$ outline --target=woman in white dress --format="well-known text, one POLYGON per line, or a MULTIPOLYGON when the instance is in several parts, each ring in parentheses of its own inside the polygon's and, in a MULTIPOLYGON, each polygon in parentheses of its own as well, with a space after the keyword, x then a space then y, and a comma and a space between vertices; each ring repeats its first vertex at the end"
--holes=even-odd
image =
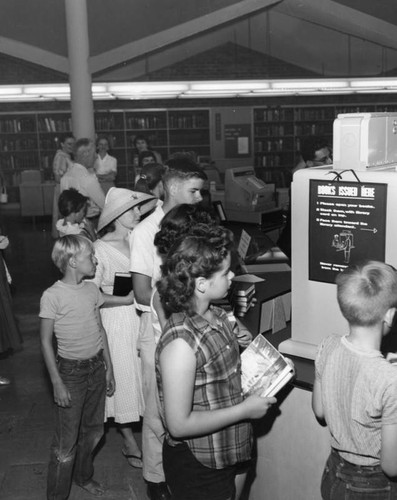
POLYGON ((93 281, 98 285, 104 294, 105 302, 101 310, 101 317, 108 337, 109 347, 113 365, 116 384, 116 391, 112 397, 106 398, 105 421, 109 418, 113 418, 118 425, 124 441, 122 452, 131 466, 142 468, 141 452, 135 438, 130 423, 138 421, 143 413, 143 401, 141 385, 141 375, 140 362, 137 350, 137 344, 139 325, 139 319, 132 301, 132 292, 126 297, 113 296, 113 290, 115 273, 129 273, 129 258, 130 254, 129 239, 130 232, 139 223, 141 214, 149 211, 155 206, 157 199, 151 195, 113 187, 108 192, 103 210, 98 223, 98 230, 101 236, 94 244, 95 248, 95 253, 98 263, 95 277, 93 281), (132 305, 122 305, 128 303, 132 305))

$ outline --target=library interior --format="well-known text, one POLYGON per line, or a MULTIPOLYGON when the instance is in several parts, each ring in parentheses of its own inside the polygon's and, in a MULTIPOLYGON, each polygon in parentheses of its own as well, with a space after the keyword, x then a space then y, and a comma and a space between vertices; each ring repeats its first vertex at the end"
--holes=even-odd
MULTIPOLYGON (((166 179, 173 166, 184 161, 204 179, 200 198, 217 222, 233 233, 236 271, 227 297, 217 302, 257 339, 260 334, 280 353, 286 382, 276 395, 277 400, 262 418, 253 419, 253 457, 244 485, 237 482, 233 500, 319 500, 323 495, 322 474, 331 449, 329 429, 318 422, 312 408, 318 347, 329 334, 347 335, 350 329, 338 306, 336 279, 344 270, 363 261, 380 261, 397 268, 397 232, 393 216, 397 199, 397 13, 393 1, 347 0, 220 0, 177 2, 108 0, 14 1, 1 5, 3 22, 0 28, 0 194, 0 499, 10 500, 53 498, 89 499, 93 492, 73 484, 68 496, 49 496, 47 480, 51 444, 56 425, 51 371, 42 352, 43 292, 62 278, 51 257, 55 242, 64 234, 88 234, 93 241, 101 269, 100 250, 107 237, 96 230, 111 203, 120 203, 123 196, 151 174, 150 165, 166 179), (73 187, 80 191, 89 208, 84 219, 69 218, 70 212, 61 215, 60 195, 73 187), (76 164, 100 191, 99 200, 72 175, 76 164), (59 158, 65 160, 65 171, 55 167, 59 158), (112 189, 120 189, 119 201, 112 197, 112 189)), ((114 415, 105 421, 104 434, 94 454, 95 477, 103 484, 102 499, 156 500, 181 499, 166 483, 160 462, 161 477, 153 479, 146 464, 145 424, 144 362, 138 351, 145 315, 155 300, 139 308, 136 275, 153 278, 134 270, 129 260, 113 271, 128 272, 135 297, 135 330, 126 332, 135 351, 132 388, 138 392, 128 433, 114 415)), ((393 326, 382 344, 382 354, 397 352, 393 326)), ((150 187, 149 196, 164 199, 164 206, 172 208, 166 195, 150 187)), ((105 298, 102 320, 110 309, 125 309, 126 300, 111 308, 105 298)), ((369 461, 359 462, 360 466, 380 466, 380 452, 369 461)), ((136 240, 124 233, 127 246, 136 240)))

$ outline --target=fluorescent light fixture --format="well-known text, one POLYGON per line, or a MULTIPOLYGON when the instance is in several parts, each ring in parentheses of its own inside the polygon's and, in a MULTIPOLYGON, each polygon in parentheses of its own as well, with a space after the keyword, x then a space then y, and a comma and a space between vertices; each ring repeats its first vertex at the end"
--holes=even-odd
POLYGON ((180 97, 181 96, 177 93, 169 94, 158 94, 160 93, 150 94, 148 93, 143 96, 141 95, 133 95, 127 96, 125 95, 115 96, 121 99, 137 100, 146 99, 171 99, 180 97))
MULTIPOLYGON (((397 78, 359 78, 345 79, 330 78, 332 79, 284 80, 232 80, 161 82, 100 82, 92 84, 92 95, 94 100, 128 99, 141 100, 147 99, 204 98, 263 97, 301 95, 335 95, 359 93, 387 93, 394 94, 397 90, 397 78)), ((6 102, 55 100, 70 100, 70 84, 63 84, 9 85, 0 86, 0 101, 6 102)))
POLYGON ((304 89, 328 89, 347 88, 349 83, 345 80, 320 80, 298 80, 290 81, 292 80, 275 81, 271 82, 271 87, 274 89, 297 89, 295 90, 304 89))
POLYGON ((355 79, 350 81, 350 86, 353 88, 362 88, 360 89, 366 88, 364 87, 371 88, 375 87, 384 88, 397 87, 397 80, 395 79, 379 79, 373 78, 375 79, 357 80, 355 79))
POLYGON ((191 95, 193 96, 197 94, 208 96, 217 96, 222 94, 226 94, 230 96, 235 95, 239 95, 244 94, 244 95, 250 92, 249 90, 233 90, 226 89, 222 90, 212 90, 214 91, 208 90, 204 91, 194 90, 189 90, 183 93, 183 95, 191 95))
POLYGON ((34 85, 24 85, 23 90, 25 94, 36 94, 40 95, 57 94, 63 94, 70 93, 70 86, 62 84, 63 85, 42 85, 38 86, 34 85))
POLYGON ((97 84, 93 83, 92 86, 92 93, 95 94, 107 92, 107 85, 105 84, 97 84))
POLYGON ((287 95, 294 94, 297 90, 292 88, 288 89, 276 89, 268 88, 270 89, 258 90, 253 90, 251 94, 254 96, 263 95, 273 95, 275 94, 280 95, 284 95, 289 94, 287 95))
POLYGON ((171 92, 182 92, 188 89, 188 85, 179 83, 155 82, 138 82, 140 83, 112 84, 108 84, 107 88, 109 92, 114 93, 132 93, 130 94, 142 93, 144 94, 158 91, 171 92))
MULTIPOLYGON (((198 93, 184 94, 179 95, 179 98, 184 99, 205 98, 211 98, 215 97, 220 98, 225 98, 238 97, 238 94, 234 93, 217 93, 216 95, 212 93, 200 93, 196 92, 198 93)), ((243 94, 246 95, 250 95, 248 94, 243 94)))
POLYGON ((242 90, 251 91, 255 89, 265 89, 269 88, 269 83, 265 82, 266 81, 260 82, 255 81, 237 82, 239 81, 233 82, 222 81, 214 83, 209 82, 201 83, 190 83, 190 90, 193 91, 213 92, 222 91, 226 92, 233 91, 238 92, 242 90))
POLYGON ((0 86, 0 95, 13 95, 22 94, 22 88, 17 86, 0 86))

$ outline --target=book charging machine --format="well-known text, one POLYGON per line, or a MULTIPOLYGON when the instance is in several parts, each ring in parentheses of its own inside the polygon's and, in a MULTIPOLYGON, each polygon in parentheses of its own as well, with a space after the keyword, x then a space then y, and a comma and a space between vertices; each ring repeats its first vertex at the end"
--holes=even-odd
POLYGON ((310 359, 315 359, 317 347, 323 338, 332 334, 346 335, 349 326, 339 310, 336 295, 335 276, 351 265, 366 259, 383 261, 397 268, 397 226, 395 220, 397 209, 397 113, 358 113, 338 115, 334 123, 333 150, 335 164, 299 170, 294 175, 291 188, 292 200, 292 300, 291 339, 280 343, 279 350, 284 353, 310 359))
POLYGON ((276 219, 280 217, 281 211, 276 208, 275 191, 275 184, 266 184, 255 176, 255 172, 253 167, 237 167, 225 170, 225 211, 229 221, 233 221, 267 225, 269 217, 263 217, 264 213, 268 215, 273 214, 276 219))

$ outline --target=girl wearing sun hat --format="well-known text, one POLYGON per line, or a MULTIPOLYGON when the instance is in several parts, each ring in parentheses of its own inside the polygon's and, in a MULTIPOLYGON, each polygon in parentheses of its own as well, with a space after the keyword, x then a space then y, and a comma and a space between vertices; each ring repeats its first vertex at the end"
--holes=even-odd
POLYGON ((96 256, 98 263, 95 277, 93 281, 99 286, 104 294, 105 302, 101 312, 102 321, 108 336, 109 348, 114 368, 114 375, 116 383, 116 390, 113 396, 106 399, 105 420, 112 417, 119 426, 124 441, 122 451, 131 466, 142 468, 141 452, 132 431, 131 423, 138 421, 143 413, 143 399, 142 395, 140 362, 137 351, 139 320, 133 301, 133 291, 124 297, 113 296, 113 289, 115 273, 129 273, 129 258, 130 254, 129 239, 129 234, 139 222, 142 215, 147 213, 155 207, 157 200, 154 196, 125 189, 112 187, 107 194, 104 207, 100 216, 98 224, 99 239, 94 243, 96 256))

